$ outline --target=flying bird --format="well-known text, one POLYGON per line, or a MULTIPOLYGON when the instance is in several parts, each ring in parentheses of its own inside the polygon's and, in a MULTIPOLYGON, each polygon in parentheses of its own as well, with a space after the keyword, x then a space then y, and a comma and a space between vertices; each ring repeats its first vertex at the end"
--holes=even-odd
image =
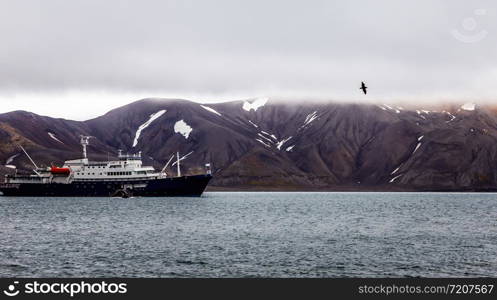
POLYGON ((361 86, 360 88, 366 96, 367 92, 367 87, 363 81, 361 82, 361 86))

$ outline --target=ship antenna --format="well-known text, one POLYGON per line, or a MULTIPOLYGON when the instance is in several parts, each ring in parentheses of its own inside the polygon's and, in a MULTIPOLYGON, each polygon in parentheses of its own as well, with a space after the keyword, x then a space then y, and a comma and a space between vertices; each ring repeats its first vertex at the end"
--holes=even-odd
POLYGON ((83 158, 87 159, 87 147, 89 144, 89 139, 93 137, 92 136, 88 136, 80 135, 81 139, 80 142, 83 147, 83 158))
POLYGON ((181 177, 180 163, 179 152, 177 152, 177 169, 178 177, 181 177))

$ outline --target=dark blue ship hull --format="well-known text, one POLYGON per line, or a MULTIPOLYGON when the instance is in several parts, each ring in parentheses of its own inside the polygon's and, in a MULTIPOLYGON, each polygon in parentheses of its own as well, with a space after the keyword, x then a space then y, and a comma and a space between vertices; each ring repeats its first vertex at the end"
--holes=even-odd
POLYGON ((141 196, 145 197, 180 196, 201 196, 212 176, 208 174, 204 175, 199 175, 168 178, 141 180, 103 181, 76 181, 68 184, 58 183, 45 184, 39 183, 6 183, 0 184, 0 191, 5 196, 32 196, 71 197, 111 197, 115 196, 120 197, 141 196))

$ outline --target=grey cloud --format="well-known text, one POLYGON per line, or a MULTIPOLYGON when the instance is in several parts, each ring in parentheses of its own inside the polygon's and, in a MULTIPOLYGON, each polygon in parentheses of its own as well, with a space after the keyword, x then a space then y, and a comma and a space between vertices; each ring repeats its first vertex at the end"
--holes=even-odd
POLYGON ((357 97, 356 84, 362 80, 369 81, 372 95, 395 97, 418 95, 472 95, 476 97, 492 95, 493 86, 488 86, 497 70, 496 13, 497 4, 493 1, 271 1, 37 1, 16 1, 0 0, 0 94, 44 93, 71 90, 87 91, 100 90, 111 92, 149 92, 158 95, 172 93, 221 94, 260 93, 303 94, 350 98, 357 97), (475 34, 483 29, 489 34, 478 43, 468 44, 457 40, 449 33, 454 28, 465 34, 475 34), (477 28, 470 32, 462 27, 462 20, 472 16, 477 22, 477 28), (485 8, 485 16, 474 16, 474 9, 485 8))

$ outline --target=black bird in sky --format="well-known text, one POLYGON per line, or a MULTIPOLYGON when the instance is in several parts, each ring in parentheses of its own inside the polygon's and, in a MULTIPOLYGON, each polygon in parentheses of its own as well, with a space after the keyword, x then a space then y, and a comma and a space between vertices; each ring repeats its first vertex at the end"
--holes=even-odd
POLYGON ((367 87, 363 81, 361 82, 361 86, 360 88, 366 96, 367 92, 367 87))

